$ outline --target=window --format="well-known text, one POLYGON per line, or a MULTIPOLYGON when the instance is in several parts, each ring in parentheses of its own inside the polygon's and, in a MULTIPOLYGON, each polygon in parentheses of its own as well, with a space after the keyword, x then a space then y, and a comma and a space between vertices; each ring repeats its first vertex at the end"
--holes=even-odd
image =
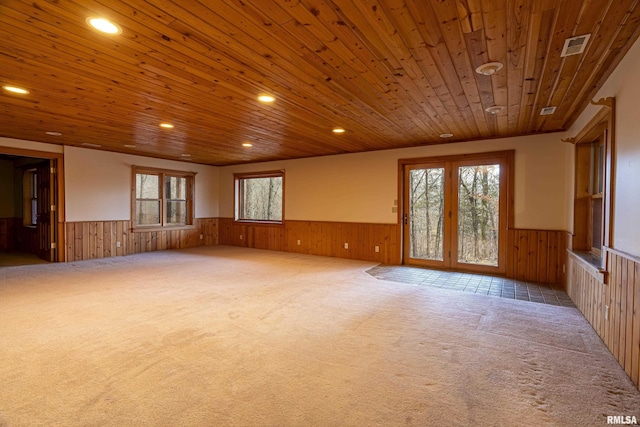
POLYGON ((132 204, 132 214, 135 228, 174 227, 189 226, 193 225, 193 205, 194 173, 134 167, 134 182, 132 190, 133 197, 132 204))
POLYGON ((23 176, 23 225, 29 227, 33 227, 37 225, 37 171, 35 168, 24 171, 23 176))
POLYGON ((271 172, 265 172, 249 174, 235 174, 235 200, 236 204, 235 215, 235 221, 241 221, 263 222, 274 223, 282 223, 284 215, 283 203, 284 171, 273 171, 271 172))
POLYGON ((590 207, 589 212, 588 223, 590 248, 591 252, 600 257, 603 241, 603 203, 604 181, 604 165, 605 149, 603 138, 589 144, 591 153, 589 169, 591 177, 590 181, 589 202, 590 207))
POLYGON ((578 136, 571 141, 576 143, 575 158, 575 186, 573 250, 588 252, 599 259, 603 256, 603 248, 609 247, 612 205, 612 198, 610 185, 614 167, 611 159, 614 148, 614 140, 611 133, 611 124, 613 120, 613 100, 610 105, 604 107, 592 120, 578 136))

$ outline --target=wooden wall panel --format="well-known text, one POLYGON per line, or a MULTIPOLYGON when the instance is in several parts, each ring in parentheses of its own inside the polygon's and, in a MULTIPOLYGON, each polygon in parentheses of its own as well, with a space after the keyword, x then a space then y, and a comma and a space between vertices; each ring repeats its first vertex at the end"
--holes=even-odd
POLYGON ((394 224, 347 223, 337 222, 299 221, 286 221, 284 225, 277 225, 236 223, 230 218, 220 218, 219 223, 219 243, 226 245, 249 247, 324 256, 363 260, 395 265, 400 265, 399 226, 394 224), (348 249, 344 248, 344 243, 348 243, 348 249), (375 252, 375 246, 379 247, 379 252, 375 252))
MULTIPOLYGON (((393 265, 401 265, 401 244, 399 232, 401 226, 394 224, 382 224, 306 221, 286 221, 284 225, 237 223, 231 218, 219 218, 219 243, 226 245, 257 248, 370 261, 393 265), (345 243, 349 244, 348 249, 343 248, 345 243), (377 245, 380 252, 374 252, 377 245)), ((563 231, 510 229, 507 238, 507 277, 540 283, 565 284, 566 252, 569 242, 569 234, 563 231)))
POLYGON ((22 218, 0 218, 0 250, 5 251, 20 251, 38 255, 38 237, 36 228, 26 227, 22 226, 22 218))
POLYGON ((17 238, 16 231, 17 227, 22 225, 22 220, 19 218, 0 218, 0 250, 7 251, 16 249, 17 243, 17 238))
POLYGON ((566 231, 545 230, 509 229, 507 239, 508 248, 507 255, 507 277, 538 283, 563 284, 566 282, 566 251, 570 235, 566 231))
MULTIPOLYGON (((286 221, 285 225, 237 223, 230 218, 210 219, 196 219, 196 228, 187 230, 166 230, 131 233, 129 221, 103 221, 66 223, 66 256, 69 261, 117 256, 152 251, 218 244, 370 261, 393 265, 401 265, 401 253, 400 226, 395 224, 378 224, 310 221, 286 221), (374 252, 377 245, 379 252, 374 252), (350 247, 344 248, 346 242, 350 247)), ((564 267, 566 263, 566 250, 569 240, 566 232, 558 231, 511 229, 508 235, 507 277, 533 282, 565 284, 564 267)))
POLYGON ((596 269, 571 252, 568 256, 568 265, 567 292, 578 308, 584 315, 635 384, 640 390, 640 260, 617 251, 607 250, 608 277, 605 284, 604 278, 596 269))
POLYGON ((168 230, 137 232, 131 232, 131 221, 103 221, 81 222, 69 222, 65 224, 66 242, 66 261, 72 261, 119 256, 137 253, 170 249, 175 249, 217 244, 218 237, 217 232, 218 228, 217 219, 213 218, 200 218, 195 220, 195 229, 177 230, 168 230))

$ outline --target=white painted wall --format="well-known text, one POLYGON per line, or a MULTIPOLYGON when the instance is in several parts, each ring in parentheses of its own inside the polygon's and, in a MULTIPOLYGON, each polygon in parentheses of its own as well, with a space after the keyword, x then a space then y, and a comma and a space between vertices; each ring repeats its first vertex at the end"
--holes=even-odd
POLYGON ((16 217, 15 200, 14 190, 15 186, 14 181, 14 171, 13 162, 6 160, 0 160, 0 218, 11 218, 16 217))
POLYGON ((560 140, 565 134, 547 134, 543 135, 449 144, 314 158, 225 167, 220 168, 220 217, 234 217, 234 173, 270 170, 285 169, 285 218, 292 220, 334 221, 376 223, 397 223, 397 215, 391 211, 398 197, 398 159, 507 150, 515 149, 515 227, 522 228, 567 230, 569 226, 566 200, 571 196, 572 177, 564 170, 572 151, 560 140))
POLYGON ((195 218, 218 217, 218 168, 186 162, 175 161, 72 147, 64 147, 65 179, 66 222, 87 221, 126 220, 131 218, 130 200, 133 165, 184 171, 196 172, 195 189, 195 218))
MULTIPOLYGON (((594 99, 613 96, 616 98, 616 164, 614 230, 614 248, 640 257, 640 110, 637 103, 640 98, 640 85, 638 81, 640 74, 640 40, 638 40, 598 92, 594 99)), ((575 136, 589 121, 599 109, 589 105, 567 133, 571 136, 575 136)))
POLYGON ((60 145, 49 144, 37 142, 33 141, 21 140, 10 138, 0 137, 0 147, 18 148, 19 149, 40 151, 52 153, 63 153, 63 147, 60 145))

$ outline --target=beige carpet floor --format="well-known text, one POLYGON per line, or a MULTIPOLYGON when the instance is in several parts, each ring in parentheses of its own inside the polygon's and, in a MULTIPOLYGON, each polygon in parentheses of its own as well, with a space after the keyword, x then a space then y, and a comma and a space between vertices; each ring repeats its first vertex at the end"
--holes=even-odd
POLYGON ((563 426, 606 426, 606 415, 640 415, 640 394, 576 308, 552 306, 376 280, 365 273, 373 263, 219 246, 71 263, 0 268, 0 426, 563 426))

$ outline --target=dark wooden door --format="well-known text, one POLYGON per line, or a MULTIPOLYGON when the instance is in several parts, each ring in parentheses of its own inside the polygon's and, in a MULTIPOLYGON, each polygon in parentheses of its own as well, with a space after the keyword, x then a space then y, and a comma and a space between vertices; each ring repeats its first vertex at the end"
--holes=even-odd
POLYGON ((38 254, 40 258, 51 262, 55 261, 56 253, 56 208, 55 204, 56 196, 56 181, 54 176, 56 168, 56 160, 53 159, 39 164, 37 168, 37 223, 38 245, 38 254))

